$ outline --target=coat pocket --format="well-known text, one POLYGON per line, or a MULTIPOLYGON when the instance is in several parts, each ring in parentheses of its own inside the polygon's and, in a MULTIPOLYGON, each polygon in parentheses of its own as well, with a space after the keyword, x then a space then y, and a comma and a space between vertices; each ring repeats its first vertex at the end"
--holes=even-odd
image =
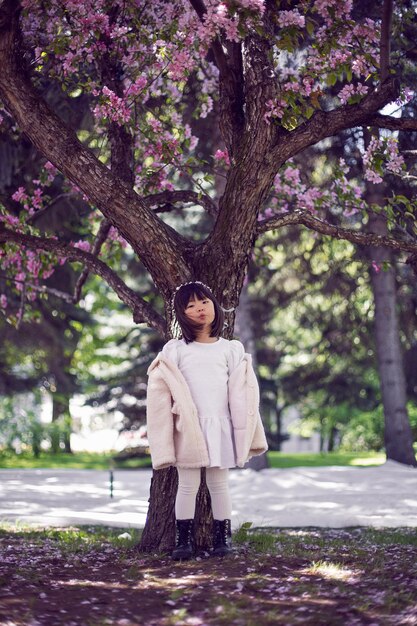
POLYGON ((173 415, 174 425, 174 429, 178 432, 182 431, 181 430, 180 410, 178 404, 174 402, 172 405, 171 411, 173 415))

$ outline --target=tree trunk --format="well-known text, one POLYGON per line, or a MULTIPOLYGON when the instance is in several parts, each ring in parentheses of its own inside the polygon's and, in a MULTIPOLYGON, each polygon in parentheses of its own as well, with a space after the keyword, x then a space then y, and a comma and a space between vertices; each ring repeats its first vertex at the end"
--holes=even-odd
POLYGON ((175 507, 175 498, 178 482, 177 471, 173 466, 166 469, 154 471, 151 481, 150 490, 149 507, 145 527, 138 547, 140 551, 146 552, 155 551, 162 552, 171 550, 174 544, 175 532, 174 522, 175 518, 174 505, 175 507))
MULTIPOLYGON (((388 269, 378 271, 371 269, 371 283, 374 296, 375 310, 375 332, 376 352, 384 411, 385 433, 384 438, 387 458, 404 464, 417 466, 413 445, 412 433, 406 406, 407 400, 403 360, 400 342, 397 311, 395 271, 392 254, 388 248, 371 248, 371 258, 380 268, 384 261, 389 261, 388 269)), ((384 216, 376 214, 372 214, 369 221, 369 229, 373 232, 379 234, 387 234, 386 220, 384 216)), ((383 200, 381 190, 375 187, 368 196, 368 202, 381 205, 383 200)))
MULTIPOLYGON (((242 289, 239 301, 239 307, 236 313, 236 321, 235 326, 237 335, 244 346, 246 351, 252 355, 253 365, 256 372, 257 370, 257 364, 255 344, 255 339, 253 331, 253 326, 250 307, 250 303, 247 285, 245 284, 242 289)), ((258 471, 266 468, 269 466, 266 452, 249 460, 245 467, 258 471)))
POLYGON ((72 454, 70 439, 71 431, 70 397, 68 394, 57 391, 52 394, 52 422, 56 422, 60 418, 59 433, 59 440, 63 441, 65 453, 72 454))

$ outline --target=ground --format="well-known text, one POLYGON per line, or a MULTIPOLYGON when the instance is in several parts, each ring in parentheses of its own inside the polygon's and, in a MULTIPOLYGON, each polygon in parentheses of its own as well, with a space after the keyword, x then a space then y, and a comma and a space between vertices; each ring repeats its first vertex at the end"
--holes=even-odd
POLYGON ((286 625, 319 626, 392 625, 417 625, 417 533, 415 529, 272 529, 260 531, 242 528, 234 537, 234 552, 221 560, 203 555, 189 562, 173 563, 167 555, 143 555, 136 550, 137 536, 126 536, 126 530, 101 527, 34 529, 2 525, 0 532, 1 561, 0 566, 0 625, 5 626, 101 626, 107 625, 134 626, 253 626, 286 625))

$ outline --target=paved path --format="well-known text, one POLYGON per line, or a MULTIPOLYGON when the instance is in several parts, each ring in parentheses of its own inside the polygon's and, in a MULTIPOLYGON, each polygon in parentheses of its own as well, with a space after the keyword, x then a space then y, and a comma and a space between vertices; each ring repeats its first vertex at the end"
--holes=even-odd
MULTIPOLYGON (((303 526, 336 527, 363 525, 378 527, 417 526, 417 469, 389 462, 381 466, 369 468, 336 467, 269 469, 258 472, 251 470, 232 470, 230 481, 233 503, 233 523, 235 527, 247 520, 258 526, 297 527, 303 526)), ((151 470, 114 470, 114 497, 110 499, 109 472, 92 470, 63 470, 0 470, 0 521, 6 521, 48 525, 102 524, 126 527, 143 527, 146 518, 151 470)))

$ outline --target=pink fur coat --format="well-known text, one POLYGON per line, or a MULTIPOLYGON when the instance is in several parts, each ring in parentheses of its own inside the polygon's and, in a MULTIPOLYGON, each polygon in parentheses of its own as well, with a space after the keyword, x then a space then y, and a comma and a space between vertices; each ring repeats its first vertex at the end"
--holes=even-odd
MULTIPOLYGON (((176 466, 182 468, 192 468, 209 466, 209 458, 207 448, 199 422, 197 411, 188 386, 181 372, 175 363, 166 358, 160 353, 151 364, 148 371, 147 410, 147 426, 153 469, 160 469, 170 466, 176 466)), ((241 468, 253 456, 262 454, 268 448, 259 411, 259 386, 253 369, 250 355, 246 354, 243 360, 230 375, 228 386, 229 405, 236 453, 236 465, 241 468)))

